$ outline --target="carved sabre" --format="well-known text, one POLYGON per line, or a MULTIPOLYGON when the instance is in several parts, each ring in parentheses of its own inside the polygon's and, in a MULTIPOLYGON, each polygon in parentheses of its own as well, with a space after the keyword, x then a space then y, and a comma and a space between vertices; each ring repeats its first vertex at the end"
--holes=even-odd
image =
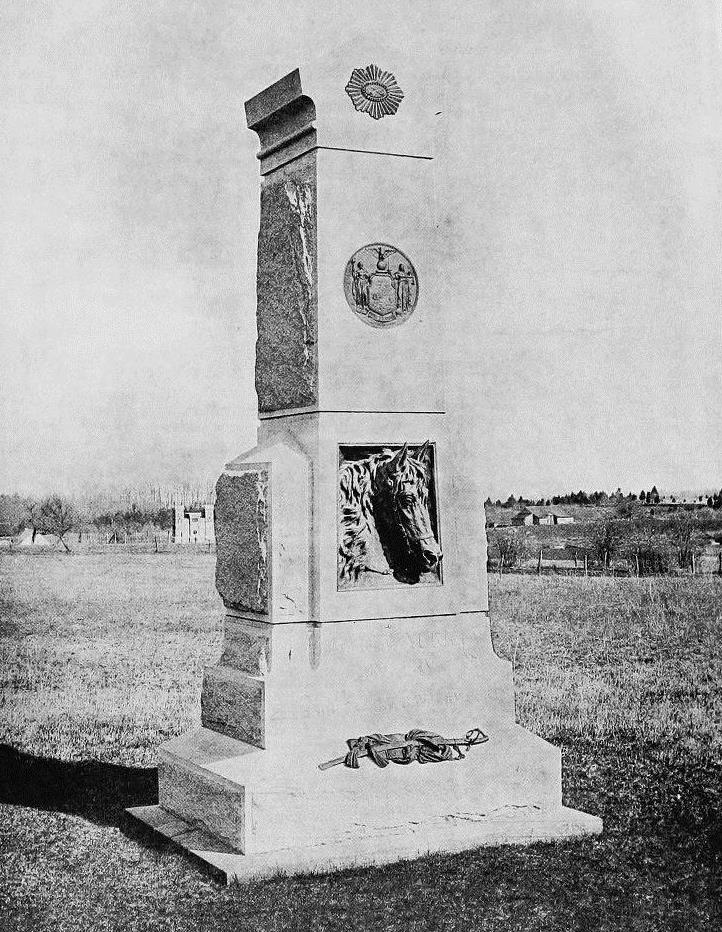
POLYGON ((384 767, 391 763, 407 764, 416 761, 422 763, 461 759, 465 757, 461 749, 484 743, 490 739, 480 728, 473 728, 462 738, 446 738, 434 733, 419 729, 412 730, 405 735, 399 734, 384 735, 380 734, 369 735, 347 740, 348 752, 343 756, 318 764, 318 769, 323 771, 342 764, 353 769, 358 769, 358 759, 362 757, 370 757, 377 766, 384 767))

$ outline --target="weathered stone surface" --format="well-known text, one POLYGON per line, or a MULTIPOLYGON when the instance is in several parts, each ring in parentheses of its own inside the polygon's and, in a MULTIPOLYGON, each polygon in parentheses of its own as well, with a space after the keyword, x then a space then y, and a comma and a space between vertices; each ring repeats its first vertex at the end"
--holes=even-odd
MULTIPOLYGON (((339 765, 321 772, 317 765, 344 753, 345 743, 332 734, 304 732, 298 738, 262 751, 201 729, 170 741, 161 752, 161 759, 179 770, 172 774, 177 786, 168 793, 161 789, 161 806, 171 805, 174 813, 208 828, 213 822, 215 834, 225 839, 238 838, 237 792, 242 786, 247 814, 243 844, 245 854, 253 857, 304 847, 350 845, 352 852, 363 837, 381 844, 386 836, 409 839, 421 832, 431 851, 446 849, 436 832, 444 826, 462 835, 473 826, 480 829, 456 850, 484 843, 487 828, 511 818, 517 827, 508 835, 491 831, 490 841, 531 841, 539 838, 533 827, 538 819, 558 824, 558 837, 600 831, 601 821, 561 808, 561 753, 516 724, 488 729, 489 742, 469 750, 464 759, 425 765, 391 766, 382 770, 364 759, 356 771, 339 765), (219 800, 212 808, 200 802, 200 820, 182 811, 199 786, 219 800)), ((176 835, 179 827, 172 823, 171 830, 176 835)))
POLYGON ((271 670, 271 626, 264 622, 255 622, 227 616, 224 622, 224 636, 223 651, 220 661, 220 666, 228 666, 253 675, 264 676, 271 670))
MULTIPOLYGON (((272 663, 263 676, 263 744, 266 749, 282 750, 295 740, 314 740, 327 735, 342 749, 347 737, 368 733, 406 731, 414 727, 427 727, 445 734, 464 734, 473 726, 491 733, 513 722, 515 713, 511 665, 493 656, 487 618, 467 613, 460 615, 425 618, 352 621, 336 624, 268 625, 272 646, 272 663), (447 681, 448 670, 453 671, 453 684, 447 681)), ((220 692, 214 717, 237 723, 239 702, 248 695, 233 681, 220 692)), ((219 675, 245 677, 240 671, 221 666, 219 675)), ((245 729, 253 722, 245 710, 245 729)), ((208 671, 205 682, 216 688, 208 671)))
MULTIPOLYGON (((229 842, 234 849, 244 852, 245 814, 245 791, 243 786, 195 768, 168 755, 161 754, 158 770, 159 790, 159 803, 163 810, 190 822, 194 825, 201 825, 214 835, 229 842)), ((177 824, 170 822, 166 832, 162 826, 156 826, 157 830, 173 836, 178 832, 177 824)))
POLYGON ((261 149, 259 155, 261 175, 266 175, 316 146, 317 135, 313 122, 316 118, 316 111, 313 101, 302 92, 299 70, 295 70, 258 95, 246 102, 246 115, 249 128, 258 133, 261 149))
POLYGON ((215 509, 215 530, 217 551, 216 570, 216 586, 225 606, 232 608, 262 614, 268 613, 270 562, 268 543, 268 497, 269 475, 266 465, 257 465, 237 475, 222 474, 218 481, 215 509))
POLYGON ((262 182, 259 238, 258 243, 256 381, 259 409, 263 413, 315 405, 318 397, 316 209, 316 152, 309 152, 266 177, 262 182))
POLYGON ((205 669, 201 698, 201 720, 203 727, 261 748, 265 747, 265 693, 263 681, 248 674, 228 667, 217 666, 205 669))
POLYGON ((298 846, 249 856, 229 853, 222 840, 196 837, 188 824, 185 832, 173 833, 156 826, 163 816, 158 817, 154 811, 157 807, 148 806, 127 810, 133 818, 148 826, 189 854, 216 869, 227 883, 242 882, 275 876, 280 873, 295 874, 382 865, 394 861, 425 856, 431 853, 452 853, 492 845, 560 841, 598 834, 602 831, 601 819, 566 807, 547 811, 511 809, 490 817, 437 819, 429 823, 411 824, 378 831, 374 834, 352 837, 342 842, 311 844, 300 838, 298 846))

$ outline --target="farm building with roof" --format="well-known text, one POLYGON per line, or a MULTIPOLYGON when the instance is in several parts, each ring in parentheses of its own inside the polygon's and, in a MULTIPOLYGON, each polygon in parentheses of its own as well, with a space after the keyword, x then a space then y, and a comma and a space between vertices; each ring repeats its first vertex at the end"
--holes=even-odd
POLYGON ((574 517, 556 508, 552 508, 540 506, 527 506, 513 516, 511 522, 513 526, 538 525, 557 525, 574 523, 574 517))

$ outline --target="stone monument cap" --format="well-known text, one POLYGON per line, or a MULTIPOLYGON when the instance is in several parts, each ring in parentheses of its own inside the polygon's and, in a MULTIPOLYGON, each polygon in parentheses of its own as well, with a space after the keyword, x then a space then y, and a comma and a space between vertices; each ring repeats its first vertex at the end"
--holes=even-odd
POLYGON ((315 147, 432 158, 443 112, 442 101, 443 82, 434 73, 434 61, 428 57, 423 61, 384 43, 370 42, 361 37, 322 59, 291 71, 248 100, 245 106, 248 127, 257 132, 261 141, 260 157, 263 174, 284 163, 275 153, 294 143, 292 158, 299 154, 299 140, 303 138, 302 153, 315 147))

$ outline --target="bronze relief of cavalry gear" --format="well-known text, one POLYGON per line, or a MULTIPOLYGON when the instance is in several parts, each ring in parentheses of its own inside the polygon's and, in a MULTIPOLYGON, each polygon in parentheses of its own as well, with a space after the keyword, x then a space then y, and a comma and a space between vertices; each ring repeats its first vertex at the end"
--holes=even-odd
POLYGON ((416 307, 419 289, 416 271, 407 256, 396 247, 385 243, 371 243, 357 250, 347 263, 344 275, 344 290, 348 304, 357 315, 373 327, 385 327, 401 324, 410 317, 416 307))
POLYGON ((372 734, 353 739, 347 739, 348 752, 344 755, 319 764, 317 769, 324 771, 342 764, 351 769, 359 769, 358 758, 369 757, 379 768, 385 768, 390 762, 405 765, 413 762, 424 763, 463 760, 466 756, 462 750, 487 742, 490 738, 478 727, 469 730, 464 737, 445 738, 435 733, 421 729, 414 729, 405 734, 372 734))

